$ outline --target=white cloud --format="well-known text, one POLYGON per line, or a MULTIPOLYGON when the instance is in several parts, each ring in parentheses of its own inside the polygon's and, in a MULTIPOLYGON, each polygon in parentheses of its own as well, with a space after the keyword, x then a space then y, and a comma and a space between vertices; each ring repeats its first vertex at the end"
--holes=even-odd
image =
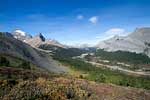
POLYGON ((105 40, 110 38, 116 35, 121 36, 125 36, 129 33, 124 30, 126 29, 118 28, 112 28, 110 29, 109 29, 102 34, 101 34, 97 36, 96 35, 96 39, 101 40, 105 40))
POLYGON ((82 15, 78 15, 77 18, 79 20, 81 20, 85 17, 82 15))
POLYGON ((96 16, 91 16, 93 17, 89 18, 89 21, 94 24, 96 24, 98 21, 98 17, 96 16))
POLYGON ((124 29, 120 28, 112 28, 108 30, 105 32, 105 34, 110 36, 111 34, 111 36, 118 35, 124 35, 125 31, 124 29))

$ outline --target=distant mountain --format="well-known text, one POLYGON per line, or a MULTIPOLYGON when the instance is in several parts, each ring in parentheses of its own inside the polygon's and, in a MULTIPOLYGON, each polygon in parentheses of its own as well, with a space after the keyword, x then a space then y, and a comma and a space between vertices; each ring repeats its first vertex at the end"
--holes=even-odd
POLYGON ((51 39, 45 39, 45 38, 40 32, 39 34, 33 37, 34 38, 27 39, 23 42, 27 42, 25 43, 29 44, 34 47, 39 47, 39 46, 44 44, 49 45, 57 46, 60 47, 65 48, 65 45, 62 44, 55 40, 51 39))
POLYGON ((143 53, 150 57, 150 27, 144 27, 142 28, 138 28, 133 32, 126 36, 114 36, 114 37, 107 40, 102 41, 98 43, 96 47, 103 49, 107 51, 119 51, 117 50, 126 51, 139 53, 143 53))
POLYGON ((15 36, 13 37, 22 41, 26 41, 24 40, 32 38, 32 36, 23 31, 19 29, 17 29, 11 33, 13 34, 11 35, 15 36))
POLYGON ((32 36, 23 31, 19 29, 17 29, 13 32, 12 33, 13 37, 26 43, 34 47, 39 47, 40 45, 47 44, 56 46, 60 47, 65 48, 66 46, 62 44, 55 40, 51 39, 46 39, 43 35, 42 33, 38 33, 38 34, 32 37, 32 36))
POLYGON ((34 47, 38 47, 39 46, 45 42, 45 37, 40 33, 38 34, 33 37, 29 39, 26 39, 24 42, 34 47))

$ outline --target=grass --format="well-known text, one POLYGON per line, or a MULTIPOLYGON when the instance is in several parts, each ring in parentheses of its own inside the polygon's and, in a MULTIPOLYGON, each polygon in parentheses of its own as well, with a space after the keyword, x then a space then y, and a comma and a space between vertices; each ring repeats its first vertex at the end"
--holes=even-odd
MULTIPOLYGON (((127 75, 127 74, 119 72, 120 71, 114 71, 107 68, 105 68, 97 67, 89 63, 85 62, 80 59, 72 59, 72 55, 70 54, 69 53, 71 52, 68 52, 67 56, 63 53, 61 51, 54 53, 53 57, 54 59, 59 61, 65 64, 69 65, 70 68, 75 71, 78 72, 78 71, 82 73, 82 74, 78 75, 85 79, 98 82, 110 83, 123 86, 127 86, 139 88, 150 89, 150 77, 140 76, 127 75), (85 75, 85 76, 82 75, 86 74, 85 75)), ((109 58, 112 60, 116 60, 119 59, 126 62, 138 64, 145 63, 149 63, 150 59, 146 56, 141 54, 138 55, 134 53, 124 52, 123 53, 119 51, 120 52, 113 53, 110 52, 110 54, 113 56, 109 58), (128 61, 128 57, 130 58, 128 61), (117 56, 115 56, 116 54, 117 53, 117 56), (144 59, 141 61, 139 60, 144 59), (117 57, 116 58, 116 59, 113 58, 117 57), (128 56, 125 56, 126 55, 128 56)), ((100 50, 98 54, 103 54, 104 57, 108 57, 105 55, 109 55, 105 51, 101 50, 100 50)), ((78 56, 78 52, 77 54, 73 54, 77 56, 78 56)))
POLYGON ((70 68, 75 71, 80 72, 81 72, 83 73, 79 75, 86 74, 88 74, 84 77, 81 77, 86 79, 89 80, 99 82, 110 83, 117 84, 115 85, 127 86, 139 88, 150 89, 150 78, 148 77, 143 77, 127 75, 122 73, 118 71, 113 71, 109 69, 105 68, 106 69, 98 67, 95 66, 78 59, 73 59, 69 58, 71 59, 65 58, 57 58, 53 57, 56 59, 65 64, 71 65, 70 66, 70 68))

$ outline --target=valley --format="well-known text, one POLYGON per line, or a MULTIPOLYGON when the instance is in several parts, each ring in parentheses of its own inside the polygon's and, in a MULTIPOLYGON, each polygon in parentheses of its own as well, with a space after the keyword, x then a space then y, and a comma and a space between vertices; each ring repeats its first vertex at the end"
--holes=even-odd
POLYGON ((114 100, 120 100, 120 98, 124 98, 126 100, 130 99, 141 100, 143 97, 147 100, 149 100, 150 96, 150 74, 149 70, 150 58, 144 54, 139 54, 125 51, 109 52, 102 49, 98 49, 94 47, 82 48, 78 48, 68 47, 60 44, 59 42, 52 43, 44 42, 46 41, 42 34, 36 36, 36 38, 31 41, 38 41, 36 45, 31 45, 27 43, 27 39, 25 36, 22 41, 21 38, 17 39, 12 36, 11 33, 0 33, 0 88, 1 86, 0 93, 0 99, 19 99, 23 98, 28 99, 32 99, 34 100, 40 98, 43 100, 59 100, 57 99, 64 100, 70 99, 73 100, 79 99, 77 100, 99 100, 99 98, 103 99, 114 100), (35 89, 38 92, 34 92, 35 89), (59 45, 55 44, 59 43, 59 45), (23 40, 26 39, 26 41, 23 40))
POLYGON ((0 0, 0 76, 0 100, 150 100, 150 12, 150 0, 0 0))

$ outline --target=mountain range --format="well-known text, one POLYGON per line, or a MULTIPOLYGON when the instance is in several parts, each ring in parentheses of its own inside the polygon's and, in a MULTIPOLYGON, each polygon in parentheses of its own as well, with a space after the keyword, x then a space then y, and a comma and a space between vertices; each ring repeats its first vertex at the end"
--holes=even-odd
POLYGON ((117 51, 127 51, 132 52, 141 53, 145 54, 150 57, 150 27, 144 27, 140 28, 136 28, 135 31, 130 33, 126 36, 115 36, 109 39, 102 41, 99 42, 96 46, 97 48, 104 49, 106 51, 112 51, 110 52, 117 51))
MULTIPOLYGON (((139 100, 143 99, 148 100, 150 99, 150 88, 149 84, 150 84, 149 76, 136 76, 136 74, 131 74, 131 75, 127 72, 119 72, 119 70, 114 70, 106 68, 105 62, 99 62, 102 61, 107 61, 108 65, 107 66, 111 66, 116 63, 111 63, 107 60, 97 60, 106 57, 115 60, 119 63, 124 64, 117 61, 124 59, 124 55, 127 62, 129 57, 132 59, 137 58, 142 56, 126 52, 122 52, 110 53, 102 51, 98 53, 96 49, 102 48, 107 51, 116 51, 120 50, 148 54, 148 52, 143 52, 144 48, 148 48, 147 51, 149 51, 149 28, 144 28, 140 29, 136 29, 136 31, 124 37, 116 36, 113 38, 101 42, 95 47, 87 48, 85 45, 83 48, 71 47, 62 44, 55 40, 47 39, 40 33, 34 36, 31 35, 23 31, 18 29, 11 33, 7 32, 0 32, 0 100, 8 100, 15 99, 13 100, 28 99, 55 100, 97 100, 101 99, 112 100, 118 100, 122 99, 126 100, 130 99, 139 100), (103 65, 95 65, 89 62, 91 61, 95 61, 103 65), (86 56, 82 60, 81 56, 86 56), (88 63, 85 58, 89 59, 88 63), (99 53, 100 56, 95 55, 99 53), (107 54, 105 57, 105 53, 107 54)), ((149 58, 144 55, 143 60, 147 57, 148 59, 148 63, 144 63, 149 67, 149 58)), ((148 71, 144 73, 149 73, 149 69, 148 71)), ((124 66, 122 64, 122 69, 124 66)))
MULTIPOLYGON (((110 52, 119 51, 127 51, 131 52, 140 53, 144 54, 150 57, 150 27, 144 27, 140 28, 137 28, 134 30, 135 31, 130 33, 126 36, 120 36, 116 35, 113 37, 109 39, 102 41, 101 41, 95 46, 93 46, 94 48, 103 49, 106 51, 112 51, 110 52)), ((19 29, 17 29, 11 33, 13 37, 22 41, 32 46, 37 48, 41 45, 51 45, 63 48, 67 48, 72 46, 67 46, 63 44, 62 44, 56 40, 52 39, 46 39, 43 35, 42 33, 38 33, 37 35, 33 36, 19 29)), ((88 47, 88 46, 83 45, 83 47, 81 45, 80 48, 89 48, 88 47)), ((75 47, 78 48, 80 47, 75 47)))
POLYGON ((28 34, 25 32, 19 29, 16 29, 16 30, 12 32, 13 37, 22 41, 32 46, 33 47, 38 47, 43 44, 48 44, 60 47, 65 48, 66 46, 53 39, 47 39, 41 34, 43 33, 38 33, 37 35, 33 36, 32 36, 29 34, 28 34))
MULTIPOLYGON (((120 36, 116 35, 113 37, 109 39, 102 41, 101 41, 95 46, 93 46, 94 48, 103 49, 106 51, 112 51, 110 52, 119 51, 127 51, 131 52, 140 53, 144 54, 150 57, 150 27, 144 27, 140 28, 137 28, 134 30, 135 31, 130 33, 126 36, 120 36)), ((12 35, 15 38, 24 42, 32 46, 37 48, 41 45, 51 45, 63 48, 67 48, 72 46, 67 46, 63 44, 62 44, 56 40, 52 39, 46 39, 43 35, 42 33, 38 33, 37 35, 33 36, 19 29, 17 29, 10 34, 8 35, 12 35)), ((82 48, 87 48, 89 47, 84 45, 83 47, 80 46, 81 49, 82 48)), ((79 47, 75 47, 78 48, 79 47)))

